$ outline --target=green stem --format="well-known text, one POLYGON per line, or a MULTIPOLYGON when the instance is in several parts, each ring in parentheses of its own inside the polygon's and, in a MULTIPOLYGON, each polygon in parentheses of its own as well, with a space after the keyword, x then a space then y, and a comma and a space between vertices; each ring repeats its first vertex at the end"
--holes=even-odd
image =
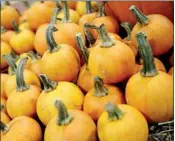
POLYGON ((70 18, 70 14, 68 5, 67 1, 62 1, 63 5, 63 9, 64 17, 62 21, 62 23, 67 23, 71 22, 70 18))
POLYGON ((28 8, 30 7, 30 5, 28 1, 27 0, 23 0, 25 1, 22 1, 25 7, 28 8))
POLYGON ((113 121, 121 119, 124 114, 118 107, 118 106, 115 105, 110 102, 105 106, 105 110, 108 114, 108 117, 110 121, 113 121))
POLYGON ((1 120, 0 123, 0 130, 2 130, 4 134, 8 132, 9 128, 9 127, 5 125, 1 120))
POLYGON ((40 56, 37 54, 36 55, 33 51, 29 51, 31 52, 27 53, 27 57, 28 56, 34 61, 36 61, 42 57, 40 56))
POLYGON ((83 58, 86 64, 88 64, 89 52, 85 45, 85 43, 82 37, 82 34, 81 33, 77 33, 76 35, 76 39, 78 46, 81 51, 83 55, 83 58))
POLYGON ((101 47, 107 48, 112 46, 116 44, 114 42, 108 34, 106 28, 105 30, 105 26, 103 23, 97 30, 100 38, 101 40, 101 47))
POLYGON ((52 53, 58 51, 61 46, 59 44, 58 46, 55 40, 54 41, 53 32, 55 32, 59 30, 55 27, 53 26, 55 25, 49 24, 46 30, 46 37, 47 43, 49 47, 49 52, 52 53))
POLYGON ((143 60, 143 69, 141 71, 141 75, 144 77, 152 77, 158 74, 158 72, 155 66, 154 59, 151 47, 148 41, 147 42, 147 38, 145 34, 141 32, 140 32, 136 34, 136 38, 138 43, 139 52, 143 60))
POLYGON ((105 15, 104 10, 104 6, 106 2, 105 1, 101 1, 98 5, 98 12, 97 16, 100 17, 106 16, 105 15))
POLYGON ((128 9, 131 10, 132 13, 135 17, 138 23, 142 26, 144 26, 148 24, 149 20, 147 16, 143 14, 140 10, 138 10, 136 6, 133 5, 128 9))
POLYGON ((24 75, 24 71, 26 63, 27 63, 28 57, 24 57, 26 58, 22 58, 18 65, 16 72, 16 85, 17 83, 16 91, 20 92, 28 90, 30 87, 30 86, 26 84, 24 80, 24 76, 22 75, 24 75))
POLYGON ((131 33, 133 26, 132 27, 131 23, 127 22, 122 22, 120 25, 125 29, 127 33, 127 37, 126 38, 127 40, 131 40, 131 33))
POLYGON ((52 91, 56 88, 58 83, 49 79, 45 74, 39 74, 39 77, 44 87, 44 92, 46 93, 52 91))
POLYGON ((1 34, 7 32, 7 29, 3 26, 1 26, 1 34))
POLYGON ((88 14, 92 13, 92 10, 91 1, 86 1, 86 14, 88 14))
POLYGON ((58 114, 57 123, 59 126, 64 125, 66 125, 70 123, 73 119, 73 117, 69 114, 65 105, 61 100, 56 100, 54 104, 58 111, 58 114))
POLYGON ((60 1, 56 1, 56 5, 59 11, 63 8, 62 7, 60 4, 60 1))
POLYGON ((9 71, 10 75, 12 75, 16 74, 17 69, 17 65, 16 65, 14 60, 9 56, 11 55, 3 55, 3 57, 6 61, 10 68, 10 73, 9 71))
POLYGON ((15 62, 19 60, 17 59, 21 58, 12 50, 9 55, 10 55, 11 59, 15 62))
POLYGON ((51 24, 56 24, 57 22, 57 15, 59 11, 58 7, 57 9, 56 7, 53 11, 52 19, 51 20, 51 24))
POLYGON ((5 105, 1 104, 0 105, 0 111, 4 110, 6 107, 5 105))
POLYGON ((16 22, 17 21, 13 20, 12 23, 14 30, 16 33, 20 33, 21 31, 19 28, 19 27, 16 22))
POLYGON ((89 31, 88 28, 89 28, 89 24, 87 23, 85 23, 84 26, 84 31, 88 41, 91 46, 93 46, 93 44, 94 44, 96 40, 94 39, 92 35, 89 31))
POLYGON ((108 95, 108 90, 104 85, 103 81, 100 77, 96 76, 94 78, 94 96, 101 97, 108 95))

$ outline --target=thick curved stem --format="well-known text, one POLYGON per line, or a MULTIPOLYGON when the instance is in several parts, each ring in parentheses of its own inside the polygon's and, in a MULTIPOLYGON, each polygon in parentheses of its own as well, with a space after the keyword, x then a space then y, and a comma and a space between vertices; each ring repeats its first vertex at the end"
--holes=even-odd
POLYGON ((59 30, 55 27, 53 26, 55 25, 49 24, 46 30, 46 40, 49 47, 50 54, 51 53, 58 51, 61 46, 57 45, 56 41, 54 40, 53 33, 54 32, 58 31, 59 30))
POLYGON ((52 91, 56 88, 58 83, 49 79, 45 74, 39 74, 39 77, 44 87, 44 92, 46 93, 52 91))
POLYGON ((56 1, 56 5, 59 11, 61 11, 62 7, 60 4, 60 1, 56 1))
POLYGON ((7 29, 3 26, 1 26, 1 34, 7 32, 7 29))
POLYGON ((16 65, 14 60, 9 56, 11 55, 3 55, 3 57, 6 61, 9 66, 11 71, 10 70, 10 75, 12 75, 16 74, 17 69, 17 65, 16 65))
POLYGON ((94 95, 98 97, 102 97, 108 95, 108 90, 104 85, 103 81, 100 77, 96 76, 94 78, 94 95))
POLYGON ((4 134, 8 132, 9 128, 9 127, 5 125, 1 120, 0 123, 0 131, 1 129, 4 134))
POLYGON ((86 14, 88 14, 92 13, 92 10, 91 1, 86 1, 86 14))
POLYGON ((57 15, 59 11, 59 10, 60 9, 56 8, 53 10, 53 14, 51 20, 51 24, 56 24, 57 22, 57 15))
POLYGON ((106 2, 105 1, 101 1, 98 5, 98 12, 97 16, 100 17, 106 16, 105 15, 104 10, 104 6, 106 2))
POLYGON ((22 58, 18 65, 16 72, 16 82, 17 86, 16 91, 20 92, 28 90, 30 87, 30 86, 26 84, 24 80, 24 76, 22 75, 24 75, 24 71, 26 63, 27 63, 28 57, 24 57, 26 58, 22 58))
POLYGON ((108 119, 111 121, 113 121, 121 119, 124 114, 118 107, 110 102, 105 106, 105 110, 108 114, 108 119))
POLYGON ((54 104, 57 109, 58 113, 57 123, 59 126, 64 125, 66 125, 70 123, 73 119, 73 117, 69 114, 65 105, 62 101, 58 100, 56 100, 54 104))
POLYGON ((64 19, 63 17, 62 23, 67 23, 71 22, 70 18, 70 14, 68 5, 67 1, 62 1, 63 5, 64 19))
POLYGON ((141 71, 141 75, 144 77, 152 77, 158 74, 158 72, 155 66, 154 59, 151 47, 148 41, 147 42, 147 38, 145 34, 141 32, 140 32, 136 34, 136 38, 138 43, 139 52, 143 60, 143 69, 141 71))
POLYGON ((140 10, 138 10, 136 6, 132 5, 129 9, 130 11, 131 9, 131 11, 135 17, 138 23, 142 26, 144 26, 148 24, 149 22, 149 20, 147 16, 143 14, 140 10))
POLYGON ((37 54, 36 55, 33 51, 29 51, 31 52, 27 53, 27 57, 28 56, 34 61, 36 61, 42 57, 40 56, 37 54))
POLYGON ((21 31, 19 28, 19 27, 16 22, 17 21, 13 20, 12 23, 14 30, 16 33, 20 33, 21 31))
POLYGON ((131 23, 127 22, 122 22, 120 25, 124 28, 127 33, 127 37, 126 38, 127 40, 131 40, 131 33, 133 26, 132 27, 131 23))
POLYGON ((108 34, 105 28, 105 26, 103 23, 97 30, 100 38, 101 40, 101 47, 107 48, 112 46, 116 44, 115 43, 108 34))
POLYGON ((93 46, 93 44, 94 44, 96 40, 94 39, 92 35, 89 31, 88 29, 90 25, 87 23, 85 23, 84 26, 84 31, 88 41, 91 46, 93 46))
POLYGON ((82 34, 81 33, 77 33, 76 35, 76 39, 78 46, 81 51, 83 55, 83 58, 86 64, 88 64, 89 52, 85 45, 85 43, 82 37, 82 34))

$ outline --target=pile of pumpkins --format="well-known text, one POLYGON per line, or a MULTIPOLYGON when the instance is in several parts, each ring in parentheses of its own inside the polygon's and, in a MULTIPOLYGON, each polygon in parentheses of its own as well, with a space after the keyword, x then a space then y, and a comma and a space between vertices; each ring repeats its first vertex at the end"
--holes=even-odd
POLYGON ((173 117, 173 51, 172 53, 173 41, 172 2, 155 2, 156 6, 147 2, 94 2, 88 1, 84 2, 66 1, 42 1, 40 2, 35 2, 22 13, 7 3, 1 10, 1 120, 0 125, 2 141, 107 141, 147 141, 149 133, 149 124, 170 121, 173 117), (169 52, 171 52, 169 57, 165 58, 171 67, 168 71, 162 62, 157 58, 169 52), (126 34, 125 39, 119 35, 121 31, 126 34), (166 11, 162 9, 164 7, 166 11))

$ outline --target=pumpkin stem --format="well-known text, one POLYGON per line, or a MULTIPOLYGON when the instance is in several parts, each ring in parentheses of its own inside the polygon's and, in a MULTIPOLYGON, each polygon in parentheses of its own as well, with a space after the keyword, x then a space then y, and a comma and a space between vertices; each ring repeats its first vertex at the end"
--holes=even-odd
POLYGON ((19 28, 19 27, 16 22, 15 20, 12 21, 12 25, 14 29, 14 30, 16 33, 20 33, 21 31, 19 28))
POLYGON ((58 31, 58 30, 54 25, 50 24, 49 24, 46 30, 46 40, 49 47, 49 52, 52 53, 58 51, 61 46, 57 45, 56 41, 54 40, 53 33, 54 32, 58 31))
POLYGON ((59 11, 63 8, 62 7, 60 4, 60 1, 56 1, 56 5, 59 11))
POLYGON ((151 47, 148 41, 147 42, 147 38, 145 34, 141 32, 140 32, 136 34, 136 39, 138 43, 139 52, 143 60, 143 69, 141 71, 141 75, 144 77, 152 77, 158 74, 158 72, 155 66, 154 59, 151 47))
POLYGON ((1 34, 7 32, 7 29, 3 26, 1 26, 1 34))
POLYGON ((27 56, 28 56, 34 61, 36 61, 42 57, 38 54, 36 54, 32 51, 31 50, 28 54, 27 52, 27 56))
POLYGON ((57 82, 51 80, 44 74, 39 74, 39 77, 44 87, 44 92, 46 93, 54 90, 57 86, 57 82))
POLYGON ((143 26, 147 25, 149 21, 148 17, 141 12, 136 6, 133 5, 128 9, 131 10, 132 13, 135 17, 138 23, 142 26, 143 26))
POLYGON ((95 76, 94 79, 94 95, 98 97, 102 97, 108 95, 108 90, 104 85, 103 81, 99 76, 95 76))
POLYGON ((86 1, 86 14, 88 14, 92 13, 92 8, 91 1, 86 1))
POLYGON ((113 121, 121 119, 124 113, 117 107, 119 106, 114 105, 114 104, 110 102, 105 106, 105 110, 108 114, 108 117, 110 121, 113 121))
POLYGON ((97 17, 101 17, 105 16, 104 10, 104 6, 106 2, 104 1, 103 1, 99 3, 98 6, 98 12, 97 17))
POLYGON ((1 104, 0 105, 0 111, 4 110, 6 107, 5 105, 1 104))
POLYGON ((131 32, 133 27, 131 23, 127 22, 122 22, 120 25, 124 28, 127 33, 127 37, 126 38, 127 40, 131 40, 131 32))
POLYGON ((110 47, 114 45, 115 45, 114 41, 112 40, 108 34, 107 30, 105 29, 105 25, 103 24, 101 25, 100 26, 97 30, 99 35, 99 36, 101 40, 101 47, 108 48, 106 47, 110 47))
POLYGON ((4 134, 8 132, 9 128, 9 127, 5 125, 1 120, 0 123, 0 130, 2 130, 4 134))
POLYGON ((3 55, 3 57, 6 61, 10 68, 10 73, 9 71, 10 75, 12 75, 16 74, 17 69, 17 65, 16 65, 14 60, 9 56, 11 55, 3 55))
POLYGON ((88 64, 89 51, 87 49, 85 45, 85 43, 82 37, 82 34, 81 33, 77 33, 76 35, 76 39, 78 46, 82 53, 83 54, 83 58, 86 64, 88 64))
POLYGON ((23 73, 25 68, 26 62, 27 64, 28 57, 24 57, 26 58, 22 58, 19 63, 16 71, 16 85, 17 83, 16 91, 20 92, 28 90, 30 88, 29 85, 26 84, 24 80, 24 75, 23 77, 24 74, 23 73))
POLYGON ((59 11, 59 10, 60 9, 56 8, 53 10, 53 14, 51 20, 51 24, 56 24, 57 22, 57 15, 59 11))
POLYGON ((57 123, 59 126, 64 125, 66 125, 70 123, 73 119, 73 117, 69 114, 65 105, 61 100, 56 100, 54 103, 55 107, 57 108, 58 114, 57 123))
POLYGON ((16 53, 12 50, 9 55, 10 55, 11 59, 15 62, 20 58, 16 53))
POLYGON ((25 1, 22 1, 25 7, 28 8, 30 7, 30 5, 28 1, 27 0, 23 0, 25 1))
POLYGON ((91 46, 95 43, 95 40, 92 35, 89 31, 88 28, 91 26, 87 23, 85 23, 84 26, 84 31, 88 41, 91 46))
POLYGON ((71 22, 70 17, 70 13, 67 1, 62 1, 63 5, 64 19, 63 17, 62 23, 67 23, 71 22))

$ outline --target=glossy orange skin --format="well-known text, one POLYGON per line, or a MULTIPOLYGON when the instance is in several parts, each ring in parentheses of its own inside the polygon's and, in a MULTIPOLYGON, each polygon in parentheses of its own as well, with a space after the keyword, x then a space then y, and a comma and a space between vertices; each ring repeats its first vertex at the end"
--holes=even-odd
POLYGON ((50 22, 54 7, 55 9, 56 7, 56 6, 55 2, 51 2, 51 0, 49 3, 43 2, 44 3, 38 2, 37 1, 34 5, 33 3, 32 7, 28 10, 27 15, 27 20, 32 30, 36 30, 37 28, 43 24, 48 23, 50 22))
POLYGON ((40 59, 38 60, 32 61, 32 63, 30 67, 29 68, 30 71, 38 75, 41 74, 42 74, 41 65, 41 63, 40 59))
POLYGON ((6 99, 7 98, 5 94, 4 87, 5 83, 10 76, 10 75, 3 73, 2 72, 0 78, 1 76, 1 97, 4 97, 6 99))
MULTIPOLYGON (((119 26, 118 21, 114 18, 110 16, 104 16, 102 17, 96 17, 91 23, 91 25, 94 25, 98 27, 102 24, 104 24, 107 31, 108 32, 114 33, 118 33, 119 31, 119 26)), ((94 38, 96 39, 98 38, 98 34, 96 30, 94 29, 92 30, 91 31, 91 32, 94 38)))
POLYGON ((124 39, 123 42, 131 48, 135 56, 137 56, 138 51, 138 47, 135 46, 131 40, 124 39))
MULTIPOLYGON (((30 71, 26 69, 24 71, 24 79, 26 83, 30 85, 34 85, 40 87, 41 87, 40 81, 37 75, 30 71)), ((16 89, 16 75, 11 75, 13 76, 10 76, 7 80, 4 85, 4 90, 7 98, 9 97, 12 92, 16 89)))
MULTIPOLYGON (((34 47, 37 52, 41 55, 43 55, 46 50, 47 52, 48 47, 45 34, 46 34, 46 31, 48 24, 43 24, 45 25, 41 25, 37 30, 35 36, 34 43, 34 47)), ((54 38, 57 44, 69 44, 69 42, 70 42, 68 38, 64 33, 65 32, 61 32, 59 29, 59 27, 57 32, 54 32, 54 38)))
POLYGON ((45 131, 44 140, 47 141, 61 141, 65 140, 72 141, 97 141, 96 131, 96 127, 95 124, 91 118, 85 113, 81 111, 77 110, 69 110, 68 112, 73 116, 73 120, 67 125, 63 126, 60 126, 56 124, 57 122, 57 116, 52 119, 48 124, 45 131), (52 131, 54 130, 55 132, 52 131), (77 126, 78 125, 80 126, 77 126))
POLYGON ((14 31, 10 30, 7 31, 3 33, 1 33, 1 41, 3 41, 9 44, 9 41, 12 36, 14 33, 14 31))
POLYGON ((2 41, 1 42, 1 69, 6 68, 8 65, 5 59, 4 60, 2 56, 5 55, 9 54, 12 50, 11 46, 7 43, 2 41))
POLYGON ((68 1, 68 7, 72 9, 75 9, 76 7, 76 3, 78 2, 74 1, 68 1))
POLYGON ((73 81, 76 77, 79 71, 80 67, 80 59, 76 51, 72 46, 65 44, 61 44, 61 48, 58 49, 58 51, 51 53, 50 53, 48 49, 44 54, 41 60, 41 71, 48 76, 51 80, 56 81, 73 81))
POLYGON ((8 132, 4 134, 4 133, 1 132, 1 140, 3 141, 7 141, 11 140, 16 141, 41 141, 42 137, 42 133, 40 125, 33 119, 29 117, 25 116, 21 116, 19 117, 18 117, 14 119, 8 124, 9 130, 8 132))
POLYGON ((113 83, 117 83, 122 81, 128 78, 133 74, 135 67, 135 57, 132 51, 127 45, 122 42, 118 40, 115 40, 115 45, 112 46, 108 48, 103 48, 99 46, 99 44, 94 47, 90 49, 89 59, 88 62, 88 66, 90 71, 93 75, 97 75, 103 79, 105 84, 106 83, 110 84, 113 83))
POLYGON ((114 104, 124 104, 125 102, 125 100, 123 92, 118 88, 114 86, 110 85, 104 85, 108 90, 108 95, 101 97, 95 96, 94 93, 94 88, 89 91, 86 95, 84 101, 83 109, 84 111, 85 112, 91 116, 91 118, 95 121, 97 121, 100 116, 103 112, 106 105, 107 104, 110 102, 112 102, 114 104))
POLYGON ((77 33, 81 33, 84 39, 85 39, 85 36, 83 31, 80 26, 74 23, 62 23, 58 24, 58 29, 62 32, 67 36, 69 41, 69 45, 73 46, 78 53, 81 54, 81 53, 78 47, 76 40, 75 34, 77 33))
POLYGON ((19 19, 20 15, 19 13, 14 7, 10 6, 4 6, 1 10, 1 26, 4 26, 5 28, 11 30, 9 29, 13 29, 12 22, 14 20, 17 22, 15 23, 19 23, 19 19))
POLYGON ((144 32, 147 36, 147 38, 152 48, 153 53, 156 57, 157 56, 167 53, 173 45, 173 25, 171 21, 167 18, 161 15, 155 14, 151 14, 153 15, 148 15, 149 21, 148 25, 142 27, 137 23, 134 27, 131 33, 131 39, 133 43, 137 46, 136 36, 135 38, 135 36, 137 32, 144 32))
POLYGON ((87 68, 87 65, 86 64, 82 66, 80 70, 77 82, 77 86, 79 86, 83 91, 87 92, 91 89, 93 88, 94 84, 94 77, 93 76, 87 68))
POLYGON ((146 119, 150 122, 155 122, 155 123, 167 121, 172 119, 173 117, 173 81, 172 76, 164 72, 160 71, 159 70, 157 75, 153 77, 143 77, 138 73, 132 76, 129 80, 126 87, 126 95, 125 93, 127 104, 128 104, 136 108, 140 111, 142 112, 146 119))
POLYGON ((174 73, 174 66, 172 67, 171 68, 168 72, 168 74, 172 75, 173 77, 174 73))
POLYGON ((131 11, 128 10, 131 5, 134 5, 144 13, 147 15, 152 14, 156 14, 154 13, 161 14, 167 17, 173 22, 174 20, 174 15, 172 14, 174 10, 173 2, 167 1, 125 1, 108 1, 105 5, 105 12, 108 16, 109 15, 113 16, 121 22, 126 22, 126 21, 131 23, 134 24, 136 23, 136 21, 134 17, 131 12, 131 11))
POLYGON ((13 119, 19 116, 26 116, 33 117, 33 119, 36 115, 36 103, 39 96, 41 92, 41 89, 39 87, 32 85, 30 85, 28 90, 20 92, 16 90, 13 91, 8 98, 6 105, 7 109, 8 115, 13 119))

